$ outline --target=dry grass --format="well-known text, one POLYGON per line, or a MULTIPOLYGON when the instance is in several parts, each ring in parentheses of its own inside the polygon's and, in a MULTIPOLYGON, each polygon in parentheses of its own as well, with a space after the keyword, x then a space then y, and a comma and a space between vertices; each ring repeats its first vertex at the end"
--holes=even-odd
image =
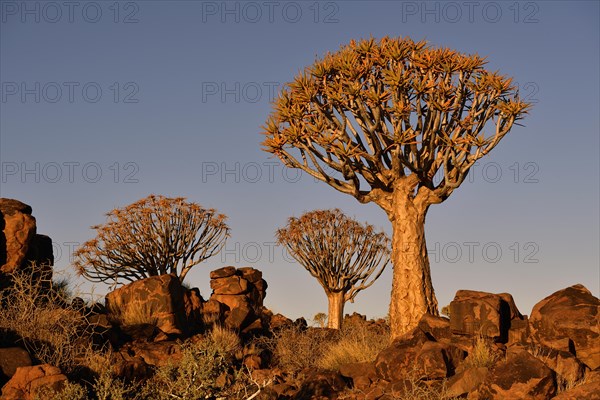
POLYGON ((121 305, 118 309, 123 311, 118 316, 119 324, 123 326, 127 326, 150 325, 157 326, 158 322, 158 318, 154 316, 154 311, 150 308, 148 304, 141 302, 143 303, 138 303, 136 307, 126 306, 121 305))
POLYGON ((242 347, 240 339, 238 335, 234 332, 220 325, 214 325, 209 333, 208 338, 211 342, 215 349, 219 354, 233 354, 242 347))
POLYGON ((465 360, 465 366, 474 368, 483 367, 488 368, 495 364, 499 357, 492 347, 488 338, 480 336, 476 338, 476 340, 472 350, 468 355, 465 360))
POLYGON ((80 365, 79 361, 91 352, 91 344, 85 307, 74 308, 66 305, 70 303, 68 291, 64 282, 57 284, 49 279, 39 280, 39 269, 34 264, 29 271, 18 272, 12 275, 13 283, 11 287, 0 292, 0 303, 2 307, 0 314, 0 330, 6 335, 15 338, 18 344, 22 345, 34 359, 41 363, 47 363, 57 366, 67 373, 73 372, 80 365))
POLYGON ((328 344, 324 348, 321 356, 317 363, 318 367, 331 370, 338 370, 341 365, 349 363, 374 361, 377 355, 390 344, 390 337, 388 332, 378 332, 368 328, 366 324, 353 324, 342 329, 339 339, 328 344))
POLYGON ((354 362, 373 361, 378 353, 389 344, 390 337, 388 332, 371 328, 366 322, 347 324, 339 331, 317 328, 302 329, 295 326, 285 327, 275 333, 273 339, 261 339, 260 347, 265 347, 273 354, 274 362, 282 370, 295 374, 305 369, 316 368, 335 370, 342 364, 354 362))

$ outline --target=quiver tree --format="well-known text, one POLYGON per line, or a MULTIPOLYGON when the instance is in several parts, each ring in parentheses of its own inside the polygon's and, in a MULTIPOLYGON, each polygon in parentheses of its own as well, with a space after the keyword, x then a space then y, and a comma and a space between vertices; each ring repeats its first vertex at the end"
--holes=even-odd
POLYGON ((415 42, 407 38, 385 38, 378 41, 372 39, 351 42, 335 53, 328 54, 303 71, 284 87, 274 102, 274 110, 264 126, 264 149, 280 158, 286 166, 299 169, 363 203, 374 202, 386 212, 393 228, 392 247, 393 278, 390 311, 392 334, 395 338, 414 327, 424 313, 439 314, 432 284, 424 233, 425 217, 430 205, 443 202, 461 185, 474 163, 493 149, 527 111, 529 104, 519 99, 518 92, 510 78, 484 69, 485 59, 475 55, 465 55, 449 49, 429 47, 426 42, 415 42))
POLYGON ((107 214, 107 221, 104 225, 92 226, 97 232, 96 238, 85 242, 74 254, 74 265, 79 274, 93 282, 107 282, 111 281, 115 284, 120 280, 132 281, 163 274, 172 274, 179 277, 182 282, 191 268, 220 251, 229 235, 229 229, 225 222, 226 216, 218 213, 213 209, 206 209, 193 202, 186 202, 184 198, 169 198, 162 196, 151 195, 123 208, 117 208, 107 214))
POLYGON ((289 218, 287 226, 277 231, 278 243, 287 247, 293 257, 321 284, 328 298, 328 328, 341 329, 344 305, 347 300, 353 302, 357 294, 362 290, 370 287, 381 274, 389 261, 390 245, 388 237, 382 232, 376 232, 372 225, 360 223, 347 217, 338 209, 332 210, 318 210, 306 213, 299 218, 289 218))

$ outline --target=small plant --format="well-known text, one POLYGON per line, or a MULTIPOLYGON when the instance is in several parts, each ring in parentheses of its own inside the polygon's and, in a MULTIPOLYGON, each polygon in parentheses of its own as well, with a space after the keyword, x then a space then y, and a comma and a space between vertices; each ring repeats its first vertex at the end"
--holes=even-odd
POLYGON ((219 325, 214 325, 212 329, 209 334, 209 339, 217 352, 222 355, 230 354, 234 353, 241 348, 241 342, 239 336, 234 332, 230 330, 219 325))
POLYGON ((478 336, 474 344, 472 351, 468 355, 465 360, 465 365, 469 367, 484 367, 488 368, 492 366, 498 359, 498 355, 492 348, 489 342, 489 340, 482 336, 478 336))

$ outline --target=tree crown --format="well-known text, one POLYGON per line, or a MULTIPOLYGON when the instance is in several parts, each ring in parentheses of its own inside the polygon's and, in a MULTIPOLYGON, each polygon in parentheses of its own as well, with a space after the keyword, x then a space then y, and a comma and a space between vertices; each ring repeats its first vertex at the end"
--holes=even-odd
POLYGON ((380 40, 371 39, 351 42, 334 53, 329 53, 306 68, 284 87, 274 102, 274 109, 263 128, 266 138, 263 143, 264 149, 280 158, 286 166, 300 169, 363 202, 375 201, 385 209, 397 182, 404 181, 415 187, 424 187, 434 202, 442 202, 463 181, 471 166, 495 147, 517 121, 525 115, 530 105, 519 98, 517 89, 510 78, 485 70, 486 60, 478 55, 467 55, 445 48, 432 48, 425 41, 415 42, 408 38, 384 38, 380 40), (440 182, 433 182, 438 171, 444 175, 440 182))
POLYGON ((331 210, 317 210, 308 212, 297 218, 293 217, 289 218, 287 226, 277 231, 278 244, 287 246, 294 258, 315 277, 327 292, 346 292, 345 299, 352 301, 358 292, 371 286, 381 274, 389 261, 390 251, 390 241, 384 232, 377 232, 374 227, 368 224, 362 224, 345 216, 338 208, 331 210))
POLYGON ((151 276, 173 273, 182 281, 192 267, 219 252, 229 235, 229 229, 225 222, 226 216, 218 213, 213 209, 206 209, 196 203, 188 202, 182 197, 173 198, 151 195, 123 208, 117 208, 107 214, 107 222, 103 225, 92 226, 98 232, 95 238, 84 243, 75 253, 74 265, 79 274, 91 281, 98 282, 112 281, 116 284, 120 280, 133 281, 151 276))

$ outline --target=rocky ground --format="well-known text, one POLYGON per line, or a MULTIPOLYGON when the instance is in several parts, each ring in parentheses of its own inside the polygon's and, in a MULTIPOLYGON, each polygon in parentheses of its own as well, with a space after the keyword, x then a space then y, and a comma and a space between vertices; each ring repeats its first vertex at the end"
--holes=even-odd
POLYGON ((535 305, 529 316, 521 314, 511 295, 459 290, 447 310, 449 318, 424 315, 416 329, 391 342, 385 321, 368 321, 360 315, 346 316, 342 332, 307 325, 303 319, 293 321, 264 307, 267 285, 259 269, 226 267, 210 272, 212 294, 205 300, 197 289, 184 287, 174 275, 154 276, 119 288, 108 294, 103 304, 93 304, 62 294, 51 281, 53 256, 50 237, 37 234, 31 207, 12 199, 0 199, 2 235, 0 239, 0 381, 3 399, 66 398, 108 398, 119 389, 125 398, 356 399, 600 399, 600 301, 581 285, 571 286, 553 293, 535 305), (28 288, 21 277, 26 276, 37 291, 28 288), (330 361, 332 349, 345 350, 330 361))

